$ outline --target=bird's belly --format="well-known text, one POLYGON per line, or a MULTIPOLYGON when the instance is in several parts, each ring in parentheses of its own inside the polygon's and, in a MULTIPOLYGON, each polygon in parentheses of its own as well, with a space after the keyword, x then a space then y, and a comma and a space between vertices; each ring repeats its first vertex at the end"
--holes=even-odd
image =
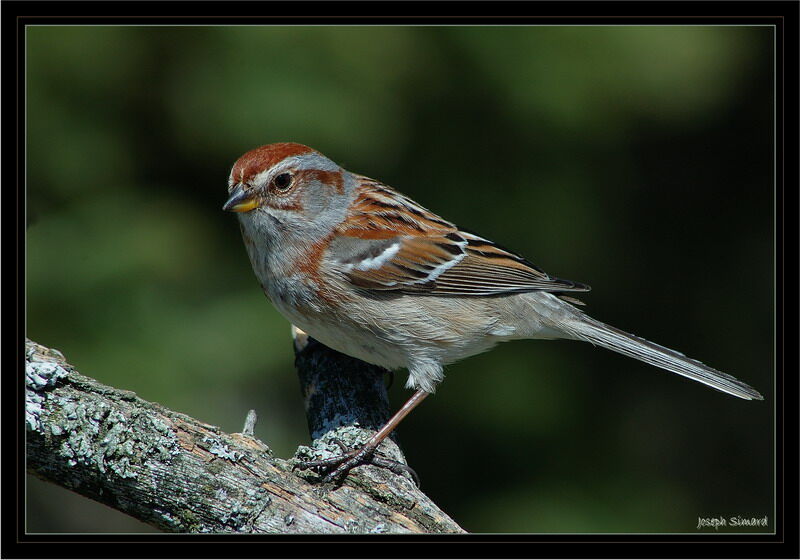
MULTIPOLYGON (((420 361, 433 362, 443 366, 489 350, 501 341, 518 338, 517 330, 501 320, 488 302, 477 299, 454 299, 411 297, 360 298, 349 302, 345 313, 333 306, 328 306, 319 298, 313 298, 304 293, 288 291, 288 283, 277 289, 278 285, 269 286, 268 294, 275 307, 293 324, 330 348, 369 363, 392 369, 412 366, 420 361)), ((291 282, 293 289, 298 290, 299 283, 291 282)))
POLYGON ((383 339, 363 326, 354 324, 349 321, 333 321, 314 312, 304 312, 296 308, 274 302, 280 313, 293 324, 323 344, 337 351, 372 364, 391 369, 395 369, 407 366, 406 354, 401 347, 383 339))
POLYGON ((346 325, 339 324, 333 325, 326 322, 312 321, 305 321, 304 326, 296 324, 314 338, 333 349, 363 361, 389 369, 395 369, 407 366, 407 357, 403 349, 392 343, 381 339, 368 332, 355 328, 350 328, 346 325))
POLYGON ((415 357, 426 356, 433 359, 442 365, 450 364, 491 349, 500 339, 489 337, 482 337, 477 340, 458 340, 445 343, 430 340, 404 341, 395 336, 383 333, 379 334, 362 326, 346 322, 331 323, 297 315, 291 322, 314 338, 333 349, 366 362, 390 369, 408 367, 415 357))

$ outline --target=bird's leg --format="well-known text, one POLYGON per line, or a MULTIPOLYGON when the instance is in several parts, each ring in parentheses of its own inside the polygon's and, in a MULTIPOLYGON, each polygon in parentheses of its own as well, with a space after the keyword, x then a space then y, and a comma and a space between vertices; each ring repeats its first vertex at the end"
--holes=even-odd
POLYGON ((362 464, 371 463, 392 470, 392 472, 405 471, 411 472, 415 479, 417 478, 413 470, 401 463, 382 458, 377 458, 372 455, 380 444, 397 426, 429 393, 418 389, 411 397, 385 425, 376 433, 359 449, 348 452, 340 456, 327 459, 299 462, 296 466, 302 469, 320 469, 329 471, 323 479, 325 483, 337 480, 347 473, 351 469, 362 464))

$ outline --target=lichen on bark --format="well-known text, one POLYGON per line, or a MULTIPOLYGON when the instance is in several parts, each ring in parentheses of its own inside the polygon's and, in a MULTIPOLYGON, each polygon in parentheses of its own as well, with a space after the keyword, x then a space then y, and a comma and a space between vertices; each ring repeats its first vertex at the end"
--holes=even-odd
MULTIPOLYGON (((293 470, 298 458, 276 459, 268 446, 251 434, 226 433, 216 427, 141 399, 132 392, 110 387, 82 375, 57 351, 26 341, 26 455, 28 472, 119 510, 165 531, 209 533, 354 533, 463 532, 461 528, 431 502, 408 478, 371 466, 355 468, 341 486, 319 485, 315 473, 293 470)), ((353 444, 369 434, 370 421, 356 426, 334 418, 310 419, 310 424, 342 423, 335 432, 353 444)), ((330 431, 312 442, 311 455, 331 448, 330 431)), ((403 459, 393 442, 384 449, 391 456, 403 459)), ((373 415, 368 399, 354 405, 373 415)), ((339 356, 334 355, 326 363, 340 368, 339 356)), ((326 369, 329 375, 350 375, 341 370, 326 369)), ((328 411, 336 409, 326 405, 311 410, 328 411)), ((305 368, 298 349, 299 369, 305 368)), ((316 364, 323 364, 325 357, 320 355, 316 364)), ((315 346, 318 352, 333 351, 315 346)))

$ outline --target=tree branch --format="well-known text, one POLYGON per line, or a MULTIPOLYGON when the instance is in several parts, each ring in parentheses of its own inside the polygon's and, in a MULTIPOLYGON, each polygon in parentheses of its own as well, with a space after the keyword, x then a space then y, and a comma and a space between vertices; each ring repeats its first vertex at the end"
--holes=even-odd
MULTIPOLYGON (((77 372, 60 353, 28 340, 26 344, 26 401, 27 471, 119 510, 163 530, 172 532, 253 533, 383 533, 464 532, 461 528, 424 495, 409 478, 370 465, 353 469, 341 487, 319 484, 316 473, 291 470, 297 459, 276 459, 265 444, 251 435, 255 417, 250 414, 243 433, 226 434, 220 429, 137 397, 134 393, 106 386, 77 372)), ((306 400, 309 425, 315 442, 298 450, 298 458, 320 458, 341 452, 332 439, 354 446, 364 441, 389 413, 381 370, 337 353, 302 335, 295 337, 298 371, 306 400)), ((395 442, 385 441, 380 452, 400 462, 404 459, 395 442)))

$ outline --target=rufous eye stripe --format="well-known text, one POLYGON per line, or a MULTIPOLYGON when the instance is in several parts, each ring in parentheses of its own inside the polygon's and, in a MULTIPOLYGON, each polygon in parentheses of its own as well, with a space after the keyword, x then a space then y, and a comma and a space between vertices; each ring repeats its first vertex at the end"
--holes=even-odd
POLYGON ((313 169, 308 169, 306 170, 301 170, 296 173, 295 181, 312 182, 320 183, 324 185, 332 185, 337 194, 344 194, 344 179, 342 173, 339 171, 332 171, 313 169))

